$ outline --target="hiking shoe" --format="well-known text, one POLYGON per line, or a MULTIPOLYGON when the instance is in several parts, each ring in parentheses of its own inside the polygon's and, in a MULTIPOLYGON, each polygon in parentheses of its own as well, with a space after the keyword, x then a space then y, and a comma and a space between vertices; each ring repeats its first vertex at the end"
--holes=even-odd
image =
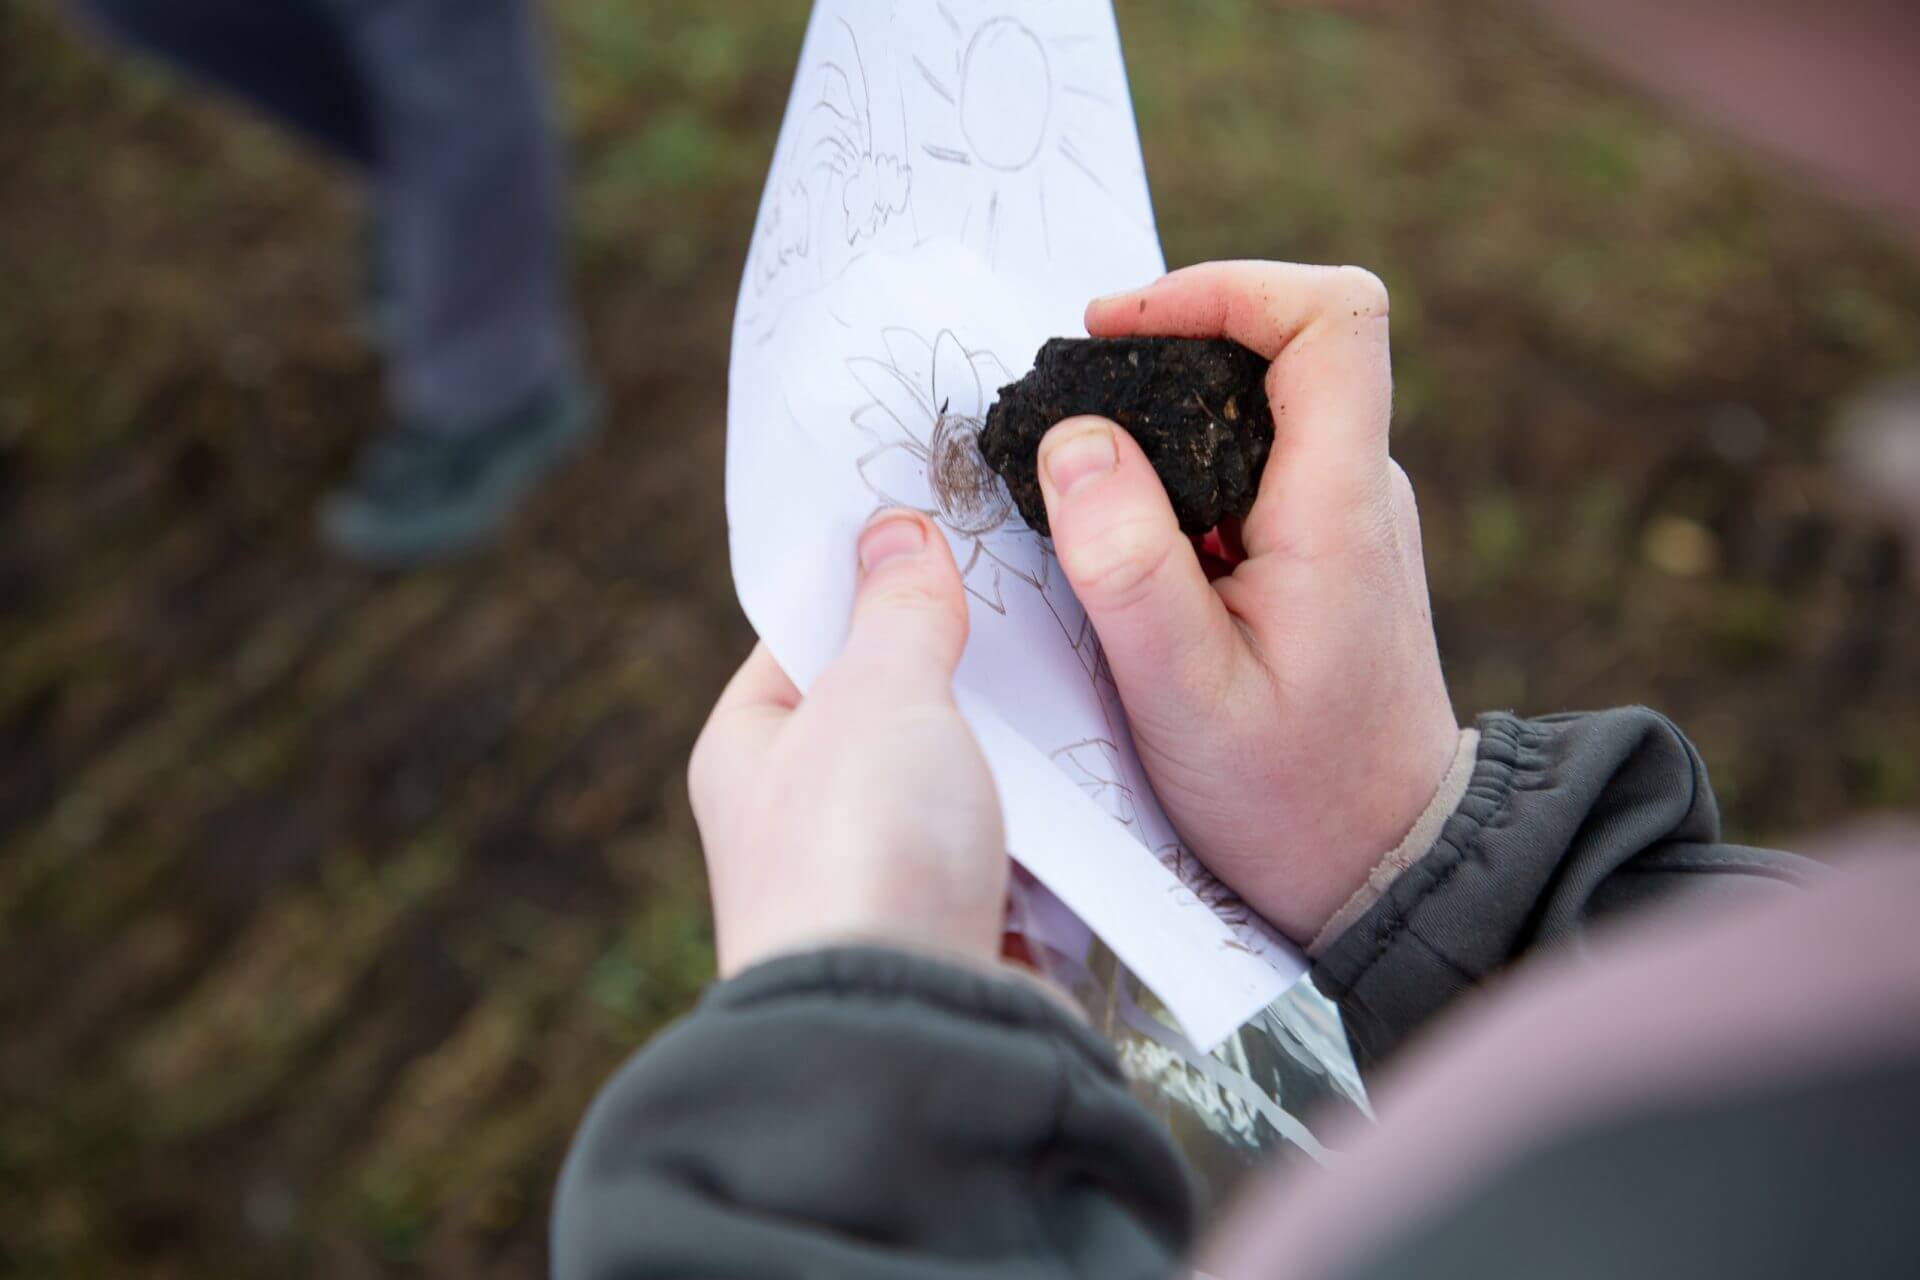
POLYGON ((599 422, 598 396, 579 378, 570 376, 557 379, 513 412, 475 428, 453 431, 402 423, 380 433, 364 447, 350 482, 324 500, 320 510, 320 534, 340 554, 379 568, 404 568, 454 558, 485 542, 502 527, 529 491, 593 433, 599 422))

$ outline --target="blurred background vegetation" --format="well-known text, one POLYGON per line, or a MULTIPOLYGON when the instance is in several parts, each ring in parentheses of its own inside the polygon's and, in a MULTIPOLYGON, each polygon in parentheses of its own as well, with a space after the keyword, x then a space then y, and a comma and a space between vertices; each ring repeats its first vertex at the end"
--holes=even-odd
MULTIPOLYGON (((379 578, 327 560, 311 539, 311 509, 380 410, 376 366, 350 328, 356 213, 337 177, 249 119, 74 37, 50 0, 0 7, 0 1273, 84 1276, 541 1274, 547 1198, 570 1130, 599 1081, 656 1026, 687 1005, 712 968, 697 849, 683 793, 684 755, 714 693, 751 642, 727 580, 721 476, 728 323, 751 219, 795 59, 806 6, 735 0, 556 0, 550 7, 575 164, 578 282, 613 427, 491 554, 447 571, 379 578)), ((1393 288, 1399 388, 1396 449, 1420 491, 1441 642, 1460 713, 1650 702, 1674 714, 1703 745, 1737 836, 1780 841, 1864 811, 1920 804, 1920 607, 1896 536, 1863 514, 1827 463, 1837 413, 1873 378, 1920 364, 1920 273, 1889 235, 1627 92, 1501 0, 1328 9, 1273 0, 1123 1, 1120 14, 1169 261, 1251 255, 1370 264, 1393 288)))

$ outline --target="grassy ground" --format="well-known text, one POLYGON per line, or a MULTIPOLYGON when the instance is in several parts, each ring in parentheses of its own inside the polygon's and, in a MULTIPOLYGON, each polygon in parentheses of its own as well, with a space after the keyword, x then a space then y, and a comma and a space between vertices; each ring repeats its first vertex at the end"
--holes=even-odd
MULTIPOLYGON (((310 542, 310 509, 378 409, 377 370, 349 329, 352 205, 334 179, 265 130, 73 39, 44 0, 0 8, 0 1273, 90 1276, 537 1274, 548 1193, 569 1130, 598 1080, 705 980, 711 962, 681 768, 706 705, 749 641, 726 579, 720 477, 727 324, 746 234, 796 50, 803 5, 560 0, 553 6, 576 164, 579 288, 614 427, 490 557, 446 572, 378 579, 329 562, 310 542)), ((1616 89, 1495 0, 1383 7, 1363 18, 1246 0, 1179 5, 1120 4, 1169 259, 1263 255, 1369 263, 1394 289, 1400 384, 1396 447, 1421 492, 1442 642, 1461 712, 1648 701, 1673 711, 1704 745, 1737 833, 1777 838, 1864 808, 1920 804, 1920 610, 1892 538, 1856 514, 1822 463, 1835 406, 1871 376, 1920 363, 1920 274, 1873 230, 1616 89)))

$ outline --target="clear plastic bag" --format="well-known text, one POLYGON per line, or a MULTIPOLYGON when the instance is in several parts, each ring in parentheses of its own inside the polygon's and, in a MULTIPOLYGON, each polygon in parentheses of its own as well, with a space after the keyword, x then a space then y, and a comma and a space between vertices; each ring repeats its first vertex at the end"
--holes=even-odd
POLYGON ((1024 940, 1023 958, 1073 997, 1113 1046, 1138 1098, 1164 1120, 1199 1178, 1208 1210, 1217 1211, 1248 1172, 1290 1162, 1324 1163, 1330 1154, 1316 1131, 1356 1113, 1370 1117, 1371 1110, 1337 1010, 1305 977, 1210 1053, 1203 1053, 1184 1036, 1149 990, 1043 888, 1027 880, 1015 897, 1009 932, 1024 940))

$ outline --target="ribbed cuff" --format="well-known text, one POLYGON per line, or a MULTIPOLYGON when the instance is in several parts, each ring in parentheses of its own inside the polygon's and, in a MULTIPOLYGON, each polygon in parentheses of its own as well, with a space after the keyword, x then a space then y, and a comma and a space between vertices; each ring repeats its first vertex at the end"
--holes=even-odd
POLYGON ((1480 739, 1479 730, 1471 728, 1461 730, 1452 760, 1432 799, 1401 842, 1374 867, 1366 879, 1326 923, 1307 946, 1309 958, 1318 958, 1327 946, 1360 919, 1406 869, 1421 859, 1437 840, 1447 820, 1464 797, 1472 777, 1480 739))

